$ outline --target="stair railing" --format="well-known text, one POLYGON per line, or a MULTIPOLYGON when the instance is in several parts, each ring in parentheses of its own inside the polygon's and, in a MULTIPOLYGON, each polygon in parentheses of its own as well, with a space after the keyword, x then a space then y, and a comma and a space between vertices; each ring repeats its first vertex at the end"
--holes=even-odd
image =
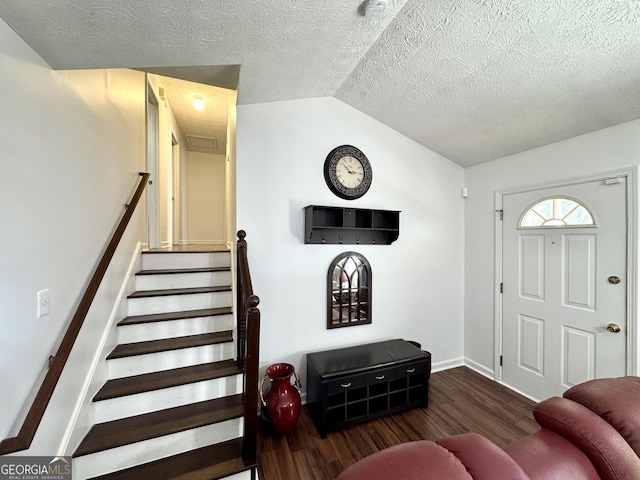
POLYGON ((237 361, 244 374, 244 386, 243 390, 244 402, 244 428, 242 457, 245 465, 257 465, 258 405, 258 378, 260 327, 260 312, 258 306, 260 299, 253 292, 247 254, 246 231, 240 230, 237 234, 238 238, 237 245, 237 334, 237 361))
POLYGON ((81 328, 112 258, 133 214, 149 178, 150 173, 140 172, 141 179, 129 204, 125 204, 125 211, 94 272, 80 301, 76 311, 69 324, 55 356, 50 357, 48 370, 18 433, 15 437, 6 438, 0 442, 0 455, 6 454, 28 449, 32 442, 38 427, 43 417, 49 402, 81 328))

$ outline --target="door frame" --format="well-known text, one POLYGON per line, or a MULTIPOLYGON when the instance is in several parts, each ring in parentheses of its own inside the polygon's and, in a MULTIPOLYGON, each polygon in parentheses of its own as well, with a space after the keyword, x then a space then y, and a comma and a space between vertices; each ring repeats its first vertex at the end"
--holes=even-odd
POLYGON ((161 243, 159 203, 159 115, 159 101, 152 85, 148 74, 147 73, 145 78, 146 92, 146 169, 150 174, 150 178, 146 189, 147 211, 147 246, 149 249, 161 247, 161 243))
POLYGON ((179 182, 181 171, 182 156, 180 150, 181 146, 176 133, 171 129, 171 146, 170 159, 171 181, 171 187, 170 191, 171 199, 171 216, 172 230, 171 228, 172 243, 176 245, 181 243, 181 230, 180 226, 181 222, 180 208, 181 204, 181 191, 179 182))
POLYGON ((625 177, 627 185, 627 208, 626 212, 627 232, 627 263, 626 308, 627 335, 626 375, 638 375, 640 371, 639 361, 640 337, 640 328, 638 324, 638 293, 637 289, 640 284, 638 277, 638 233, 637 229, 638 195, 637 189, 640 166, 603 172, 590 175, 503 190, 495 192, 495 224, 494 309, 494 379, 503 384, 501 360, 503 335, 503 311, 501 287, 502 282, 503 252, 503 227, 501 219, 503 204, 503 196, 508 195, 585 183, 625 177))

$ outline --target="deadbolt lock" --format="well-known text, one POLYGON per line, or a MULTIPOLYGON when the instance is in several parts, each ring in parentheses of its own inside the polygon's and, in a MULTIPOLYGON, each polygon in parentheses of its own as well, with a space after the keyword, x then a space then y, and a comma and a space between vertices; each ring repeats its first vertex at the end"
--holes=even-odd
POLYGON ((611 284, 619 284, 621 281, 619 277, 617 276, 609 276, 608 278, 608 282, 611 284))

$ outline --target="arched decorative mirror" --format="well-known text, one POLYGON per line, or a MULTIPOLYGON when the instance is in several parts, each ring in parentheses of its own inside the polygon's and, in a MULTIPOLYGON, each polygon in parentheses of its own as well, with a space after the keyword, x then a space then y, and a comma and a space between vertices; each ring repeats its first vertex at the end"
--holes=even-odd
POLYGON ((371 291, 372 274, 370 265, 366 258, 357 252, 344 252, 334 259, 328 271, 328 290, 327 329, 371 323, 371 291))

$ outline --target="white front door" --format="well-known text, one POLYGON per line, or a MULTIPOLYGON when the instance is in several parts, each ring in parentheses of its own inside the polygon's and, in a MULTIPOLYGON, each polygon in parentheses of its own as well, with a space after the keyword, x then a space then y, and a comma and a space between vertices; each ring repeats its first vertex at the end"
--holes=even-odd
MULTIPOLYGON (((537 400, 562 394, 567 388, 590 379, 626 375, 626 293, 627 273, 626 176, 610 180, 603 180, 547 189, 503 195, 503 210, 502 379, 505 384, 537 400), (571 199, 586 206, 593 215, 594 227, 564 225, 564 221, 556 219, 536 227, 522 227, 519 223, 524 212, 540 201, 554 197, 571 199)), ((534 219, 541 222, 543 218, 570 214, 566 202, 547 202, 543 205, 550 208, 534 219)), ((565 218, 570 224, 580 220, 575 212, 573 217, 565 218)))

